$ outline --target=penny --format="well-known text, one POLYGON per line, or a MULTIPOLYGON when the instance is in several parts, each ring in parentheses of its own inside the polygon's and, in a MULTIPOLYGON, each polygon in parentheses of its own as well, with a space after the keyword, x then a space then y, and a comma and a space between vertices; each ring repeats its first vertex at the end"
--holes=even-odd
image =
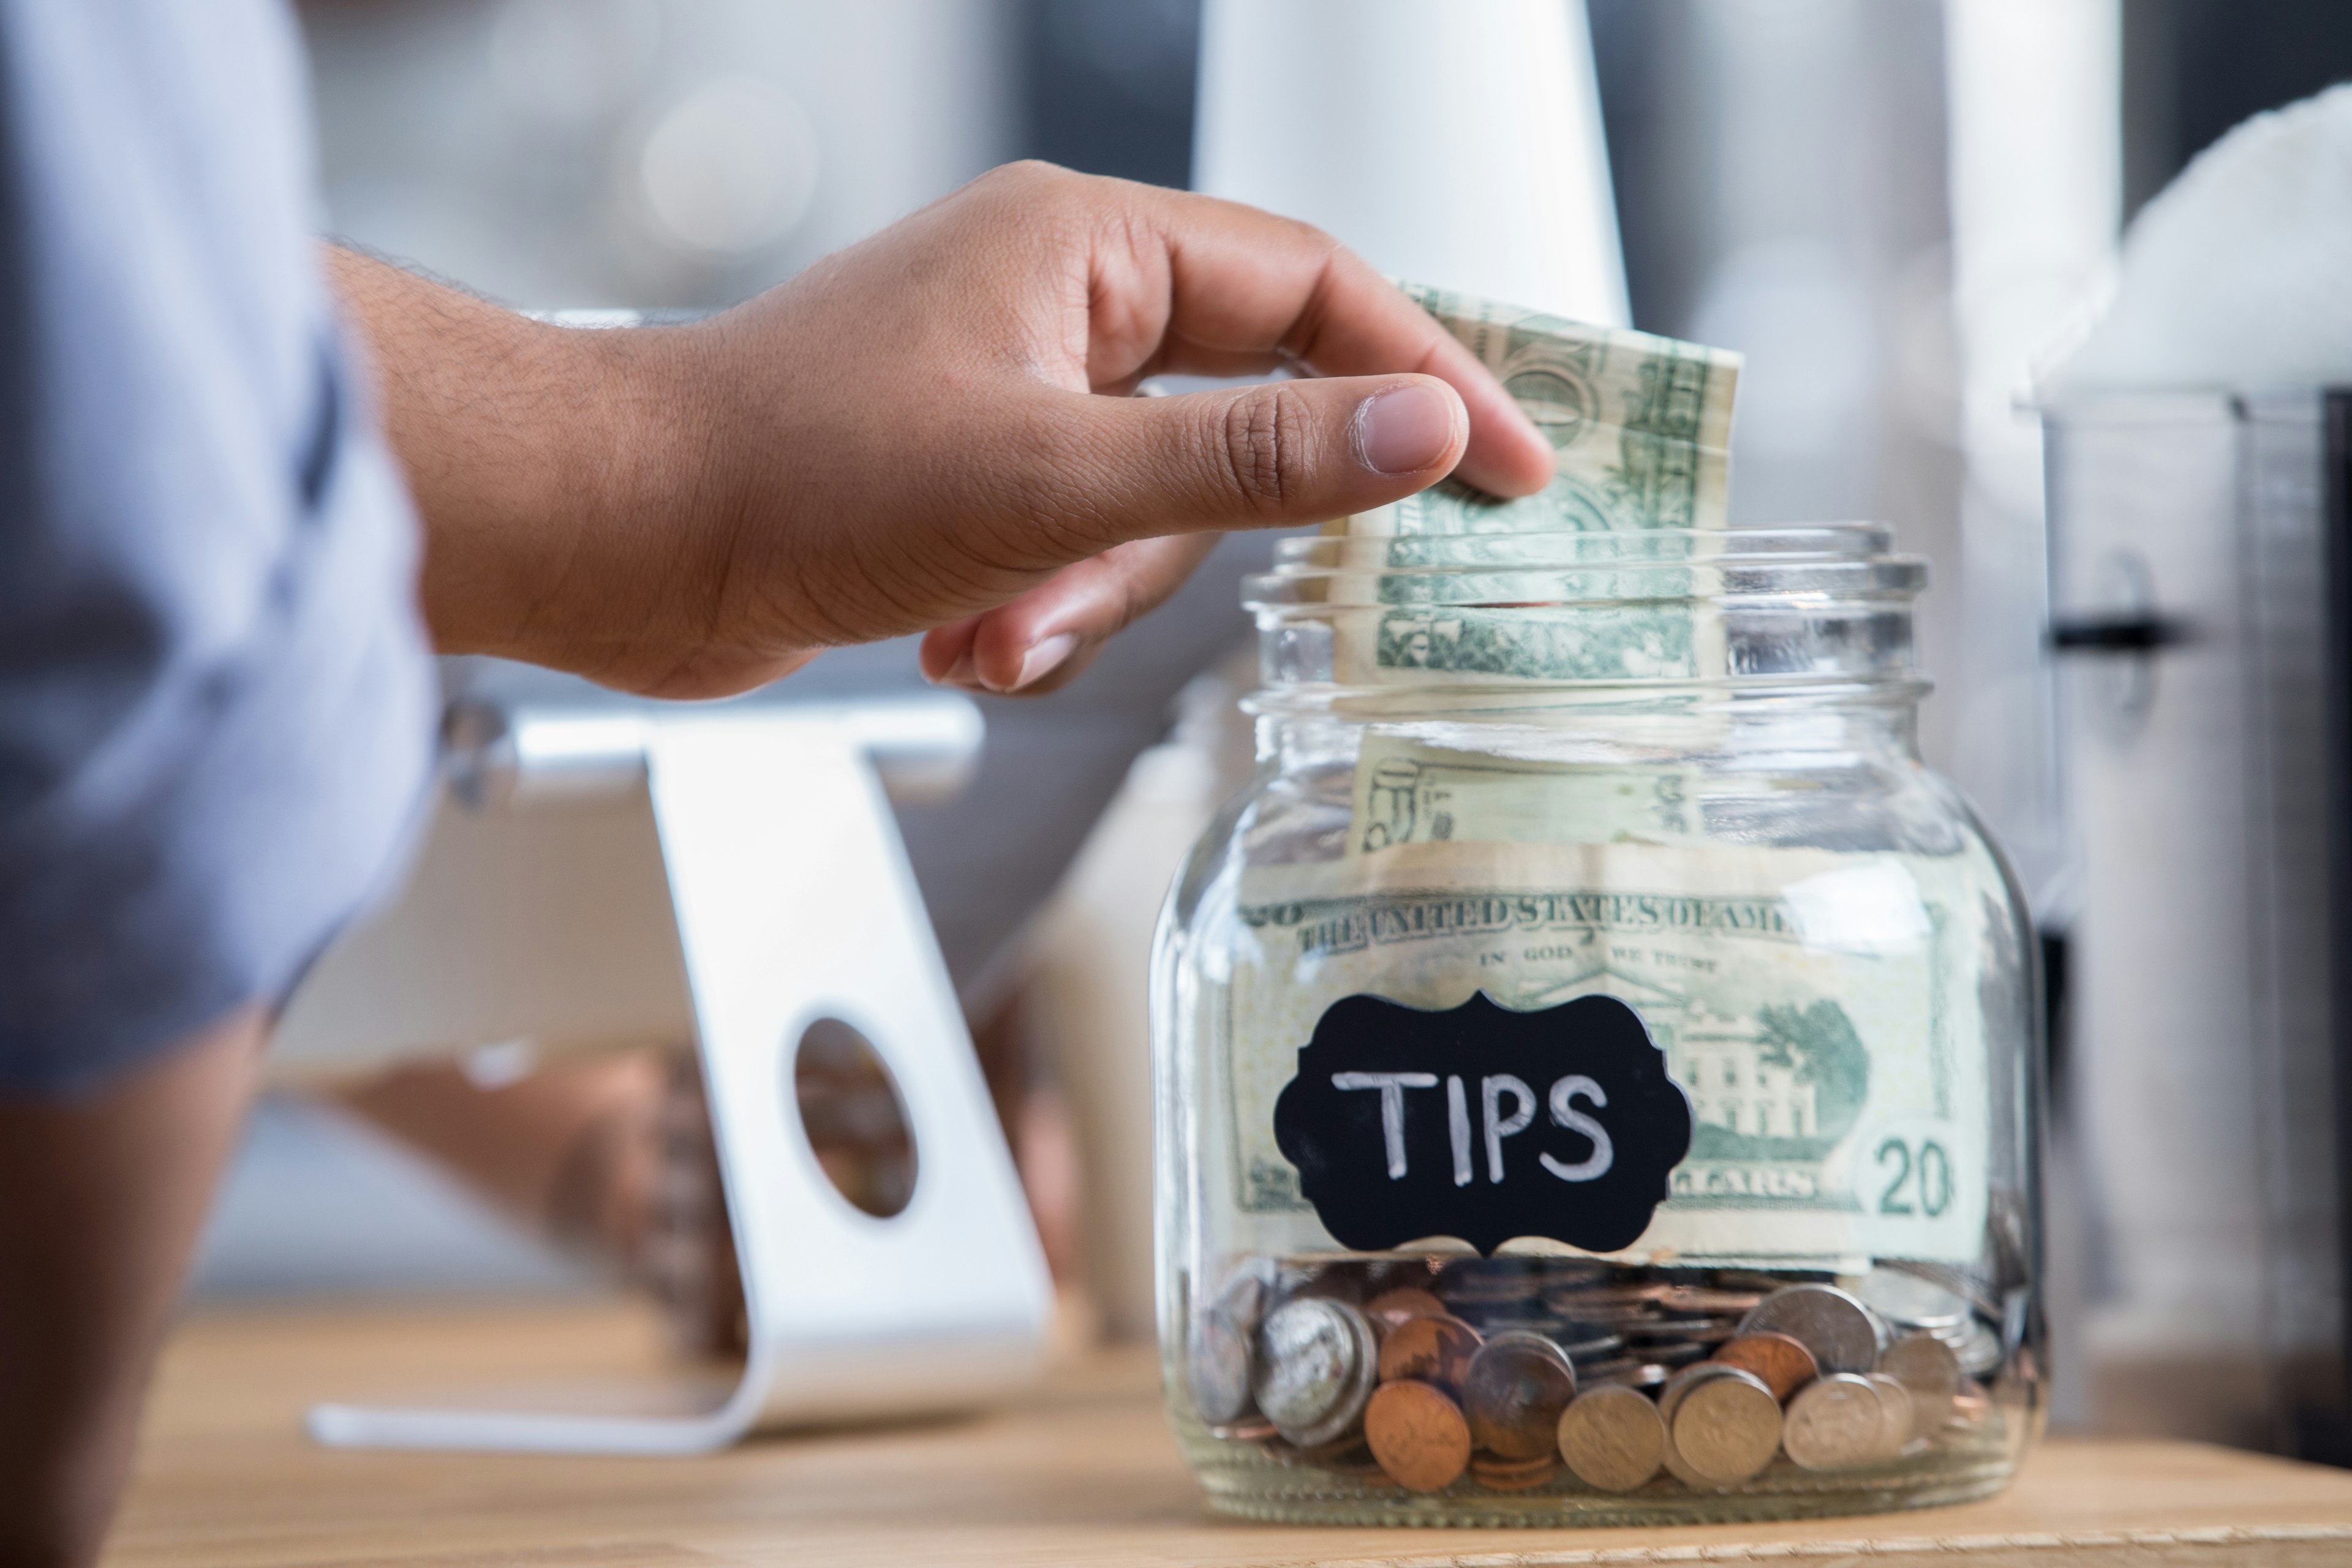
POLYGON ((1874 1369, 1882 1347, 1880 1324, 1873 1313, 1853 1297, 1832 1285, 1802 1284, 1782 1289, 1765 1298, 1738 1325, 1738 1332, 1774 1331, 1786 1333, 1806 1345, 1822 1372, 1863 1373, 1874 1369))
POLYGON ((1279 1463, 1356 1474, 1379 1474, 1379 1467, 1358 1430, 1340 1438, 1307 1448, 1297 1448, 1278 1440, 1263 1450, 1279 1463))
POLYGON ((1737 1331, 1736 1321, 1725 1319, 1656 1318, 1628 1324, 1623 1331, 1626 1337, 1639 1339, 1673 1339, 1704 1342, 1727 1340, 1734 1336, 1737 1331))
POLYGON ((1529 1333, 1504 1333, 1486 1342, 1471 1359, 1461 1384, 1463 1404, 1475 1444, 1504 1459, 1527 1460, 1551 1453, 1556 1447, 1559 1418, 1577 1393, 1577 1377, 1569 1358, 1549 1340, 1529 1333))
POLYGON ((1257 1406, 1286 1440, 1304 1449, 1339 1439, 1355 1425, 1369 1396, 1376 1367, 1374 1339, 1369 1321, 1346 1303, 1322 1296, 1291 1300, 1269 1314, 1261 1329, 1260 1352, 1253 1389, 1257 1406))
MULTIPOLYGON (((1788 1274, 1773 1274, 1754 1270, 1727 1268, 1711 1271, 1707 1278, 1713 1288, 1751 1291, 1760 1296, 1768 1295, 1796 1281, 1788 1274)), ((1818 1275, 1812 1282, 1829 1278, 1818 1275)))
POLYGON ((1261 1417, 1255 1416, 1234 1423, 1210 1426, 1211 1435, 1220 1440, 1240 1442, 1260 1442, 1277 1437, 1278 1434, 1273 1424, 1261 1417))
POLYGON ((1677 1285, 1659 1300, 1662 1310, 1674 1313, 1740 1316, 1753 1310, 1763 1299, 1762 1292, 1740 1291, 1677 1285))
POLYGON ((1529 1301, 1537 1297, 1544 1285, 1540 1271, 1529 1261, 1517 1259, 1465 1260, 1448 1265, 1437 1278, 1436 1292, 1447 1302, 1493 1304, 1529 1301))
POLYGON ((1896 1341, 1882 1357, 1877 1371, 1898 1381, 1909 1394, 1913 1407, 1913 1436, 1932 1436, 1949 1421, 1962 1380, 1959 1361, 1951 1347, 1929 1333, 1913 1333, 1896 1341))
POLYGON ((1798 1390, 1819 1374, 1819 1368, 1811 1352, 1800 1341, 1783 1333, 1762 1331, 1738 1335, 1719 1348, 1713 1358, 1757 1374, 1783 1404, 1798 1390))
POLYGON ((1360 1274, 1336 1263, 1320 1261, 1290 1263, 1278 1270, 1273 1293, 1282 1300, 1314 1298, 1337 1300, 1354 1307, 1363 1300, 1363 1282, 1360 1274))
POLYGON ((1523 1460, 1507 1460, 1486 1455, 1475 1456, 1471 1461, 1470 1471, 1474 1479, 1482 1486, 1491 1489, 1511 1491, 1532 1489, 1546 1484, 1557 1477, 1561 1468, 1556 1450, 1533 1458, 1523 1460))
POLYGON ((1480 1335, 1467 1324, 1449 1316, 1410 1319, 1391 1331, 1379 1350, 1378 1374, 1381 1383, 1409 1379, 1430 1383, 1451 1393, 1458 1391, 1471 1361, 1482 1342, 1480 1335))
POLYGON ((1643 1393, 1612 1384, 1582 1392, 1560 1416, 1557 1439, 1562 1460, 1579 1479, 1601 1491, 1628 1492, 1648 1481, 1662 1465, 1666 1447, 1666 1431, 1656 1406, 1643 1393))
POLYGON ((1727 1367, 1727 1374, 1693 1384, 1680 1402, 1670 1426, 1671 1448, 1691 1469, 1716 1485, 1733 1485, 1760 1471, 1779 1450, 1783 1417, 1778 1399, 1760 1378, 1744 1370, 1727 1367))
POLYGON ((1876 1390, 1862 1376, 1833 1373, 1823 1375, 1799 1391, 1786 1410, 1781 1438, 1783 1449, 1795 1465, 1811 1471, 1838 1471, 1867 1464, 1874 1458, 1881 1433, 1882 1404, 1876 1390))
POLYGON ((1915 1405, 1908 1391, 1901 1382, 1885 1373, 1872 1373, 1865 1377, 1881 1400, 1882 1418, 1877 1451, 1877 1458, 1892 1458, 1899 1455, 1912 1438, 1916 1417, 1915 1405))
POLYGON ((1583 1316, 1585 1308, 1628 1307, 1642 1306, 1661 1301, 1671 1294, 1675 1287, 1666 1283, 1643 1282, 1557 1288, 1547 1294, 1547 1306, 1572 1316, 1583 1316))
POLYGON ((1392 1330, 1401 1323, 1414 1318, 1445 1316, 1448 1310, 1433 1293, 1416 1287, 1401 1287, 1384 1291, 1366 1303, 1363 1310, 1367 1317, 1384 1331, 1392 1330))
POLYGON ((1441 1390, 1423 1382, 1406 1380, 1385 1383, 1372 1394, 1364 1413, 1365 1437, 1383 1473, 1408 1489, 1427 1492, 1440 1491, 1458 1479, 1469 1464, 1473 1446, 1469 1426, 1459 1406, 1441 1390))

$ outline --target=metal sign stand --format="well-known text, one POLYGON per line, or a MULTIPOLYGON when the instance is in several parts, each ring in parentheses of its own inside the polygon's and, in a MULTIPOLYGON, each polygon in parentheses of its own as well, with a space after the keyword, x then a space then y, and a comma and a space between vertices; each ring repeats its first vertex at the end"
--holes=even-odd
MULTIPOLYGON (((739 1384, 721 1401, 680 1414, 326 1405, 311 1412, 311 1434, 328 1445, 646 1454, 699 1452, 728 1444, 759 1424, 958 1409, 1023 1384, 1040 1368, 1053 1298, 1042 1252, 874 765, 877 723, 870 711, 770 707, 668 713, 496 715, 455 793, 501 795, 525 816, 550 799, 624 793, 651 816, 673 910, 690 1011, 746 1300, 750 1352, 739 1384), (831 1185, 798 1123, 793 1054, 811 1023, 830 1016, 869 1038, 893 1074, 918 1153, 911 1202, 887 1220, 858 1212, 831 1185)), ((345 1016, 368 996, 449 984, 461 994, 514 994, 515 975, 446 974, 449 964, 499 965, 507 944, 498 931, 449 933, 451 911, 514 910, 512 888, 469 899, 447 881, 499 872, 486 856, 435 856, 428 847, 425 870, 401 903, 323 963, 288 1020, 299 1055, 302 1023, 345 1016), (445 973, 418 972, 419 953, 445 973)), ((520 992, 565 983, 543 952, 520 992)))

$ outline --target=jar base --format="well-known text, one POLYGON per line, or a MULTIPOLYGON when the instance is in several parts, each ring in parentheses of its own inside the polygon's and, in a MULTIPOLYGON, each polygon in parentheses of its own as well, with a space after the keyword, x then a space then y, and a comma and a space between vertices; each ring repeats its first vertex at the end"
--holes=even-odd
POLYGON ((1375 1474, 1349 1479, 1303 1467, 1224 1461, 1197 1453, 1191 1456, 1211 1507, 1221 1514, 1263 1522, 1308 1525, 1465 1528, 1623 1528, 1775 1521, 1886 1513, 1979 1501, 2005 1490, 2016 1472, 2016 1456, 2004 1442, 1988 1441, 1974 1456, 1947 1453, 1864 1473, 1814 1474, 1780 1460, 1732 1492, 1696 1493, 1667 1476, 1625 1494, 1601 1493, 1566 1478, 1526 1493, 1498 1494, 1466 1480, 1443 1493, 1409 1493, 1375 1474))

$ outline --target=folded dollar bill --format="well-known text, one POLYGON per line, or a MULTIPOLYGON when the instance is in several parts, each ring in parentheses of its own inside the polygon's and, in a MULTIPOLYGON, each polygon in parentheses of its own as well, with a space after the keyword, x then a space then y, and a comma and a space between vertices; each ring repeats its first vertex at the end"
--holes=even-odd
POLYGON ((1727 524, 1728 438, 1740 359, 1733 353, 1631 331, 1599 327, 1420 285, 1400 285, 1495 374, 1556 448, 1555 479, 1538 495, 1504 501, 1453 479, 1402 501, 1339 521, 1327 531, 1391 542, 1391 552, 1334 584, 1334 676, 1344 685, 1430 684, 1471 680, 1547 681, 1708 677, 1723 667, 1719 620, 1707 605, 1704 542, 1679 541, 1670 553, 1688 567, 1651 573, 1622 606, 1548 608, 1542 602, 1427 604, 1413 542, 1449 536, 1719 531, 1727 524))
POLYGON ((1729 434, 1741 358, 1736 353, 1627 330, 1601 327, 1407 282, 1400 287, 1493 372, 1556 449, 1557 474, 1549 487, 1533 497, 1502 501, 1452 479, 1402 501, 1347 519, 1334 530, 1360 535, 1404 536, 1434 533, 1591 531, 1599 530, 1720 529, 1727 521, 1729 434))

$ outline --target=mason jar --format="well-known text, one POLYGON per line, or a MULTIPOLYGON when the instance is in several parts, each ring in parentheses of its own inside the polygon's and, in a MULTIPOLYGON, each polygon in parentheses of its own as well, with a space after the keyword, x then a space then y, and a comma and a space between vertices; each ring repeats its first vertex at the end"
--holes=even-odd
POLYGON ((1805 1517, 1959 1502, 2002 1488, 2042 1421, 2036 1163, 2040 1056, 2033 948, 2016 881, 1958 794, 1919 760, 1910 609, 1926 573, 1874 524, 1777 529, 1292 540, 1245 592, 1261 630, 1256 776, 1201 839, 1169 895, 1154 956, 1159 1301, 1166 1396, 1181 1448, 1218 1510, 1259 1519, 1333 1523, 1617 1525, 1805 1517))

